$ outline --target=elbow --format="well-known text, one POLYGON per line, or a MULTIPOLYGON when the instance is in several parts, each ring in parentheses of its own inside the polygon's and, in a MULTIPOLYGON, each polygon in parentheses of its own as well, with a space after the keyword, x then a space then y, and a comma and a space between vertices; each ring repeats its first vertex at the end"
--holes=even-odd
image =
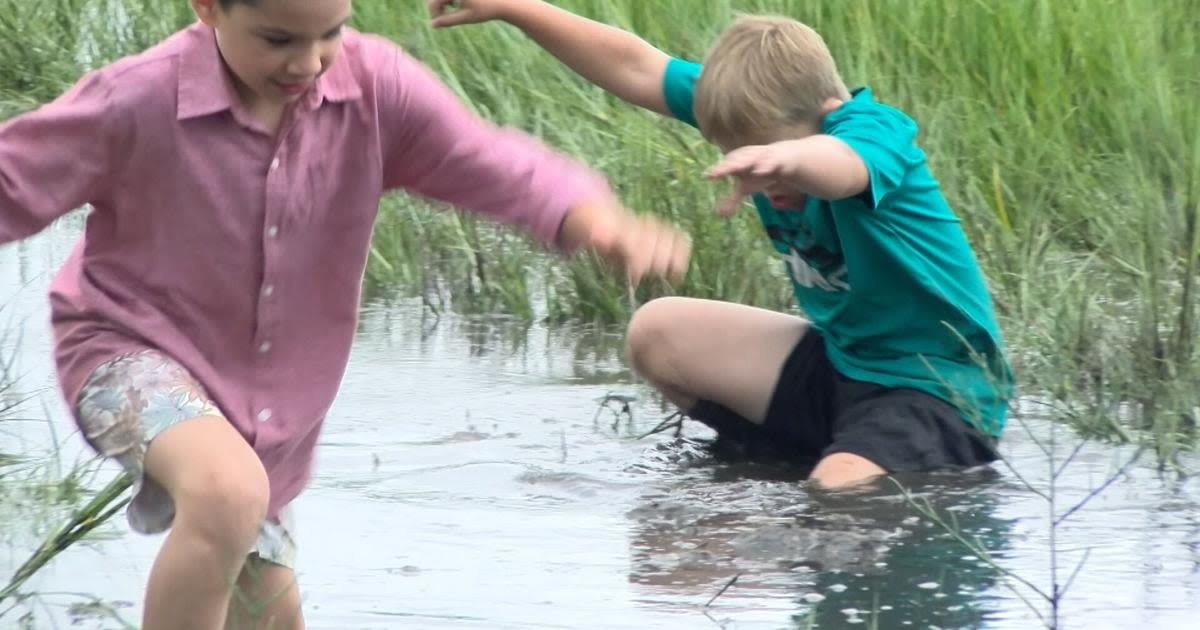
POLYGON ((20 203, 18 198, 4 173, 0 172, 0 245, 16 242, 37 233, 43 227, 33 213, 25 210, 28 204, 20 203))
POLYGON ((659 113, 668 114, 666 105, 663 99, 662 84, 669 58, 666 54, 639 40, 636 44, 631 44, 620 58, 619 66, 623 69, 611 91, 623 100, 633 105, 659 113))
MULTIPOLYGON (((25 239, 39 232, 46 225, 36 220, 31 216, 14 216, 8 212, 0 211, 0 245, 4 245, 25 239)), ((0 208, 4 208, 4 204, 0 204, 0 208)))
POLYGON ((831 201, 840 201, 857 197, 866 192, 869 188, 869 180, 865 177, 861 179, 853 177, 849 177, 844 181, 835 183, 836 185, 830 187, 828 194, 825 198, 831 201))
POLYGON ((812 162, 813 170, 810 175, 815 184, 813 193, 820 198, 836 201, 857 197, 867 191, 870 185, 870 176, 866 163, 851 146, 836 137, 822 135, 815 137, 812 146, 816 149, 815 158, 812 162))
POLYGON ((865 192, 869 187, 869 178, 864 170, 861 175, 853 172, 821 173, 814 173, 800 188, 808 194, 817 198, 829 201, 839 201, 856 197, 865 192))
POLYGON ((853 169, 841 172, 833 176, 825 178, 819 187, 823 190, 813 192, 816 197, 832 201, 840 201, 859 197, 868 191, 870 187, 869 176, 864 168, 861 173, 853 169))

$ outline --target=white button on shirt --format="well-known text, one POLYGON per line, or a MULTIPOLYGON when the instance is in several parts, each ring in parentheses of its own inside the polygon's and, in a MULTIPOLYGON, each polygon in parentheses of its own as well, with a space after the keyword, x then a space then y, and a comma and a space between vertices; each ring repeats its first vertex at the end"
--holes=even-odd
POLYGON ((271 349, 272 345, 270 341, 264 341, 259 345, 258 349, 260 353, 264 354, 268 353, 271 349))
POLYGON ((268 238, 274 238, 278 235, 279 229, 277 225, 273 225, 268 228, 267 233, 268 238))
POLYGON ((268 408, 263 408, 257 415, 257 420, 260 422, 266 422, 271 419, 273 414, 272 410, 268 408))
POLYGON ((280 165, 280 159, 277 157, 272 160, 272 161, 270 165, 270 170, 273 171, 277 170, 280 165))

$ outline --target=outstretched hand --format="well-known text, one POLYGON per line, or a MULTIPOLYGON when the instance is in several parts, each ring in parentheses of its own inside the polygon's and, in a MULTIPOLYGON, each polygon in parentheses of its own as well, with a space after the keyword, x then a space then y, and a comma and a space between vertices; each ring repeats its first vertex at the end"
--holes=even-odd
POLYGON ((630 284, 637 285, 647 276, 658 277, 677 283, 685 275, 690 257, 691 243, 686 235, 654 218, 633 215, 614 202, 594 202, 581 204, 572 209, 563 224, 561 242, 568 249, 583 248, 591 251, 607 262, 623 269, 630 284))
POLYGON ((482 23, 500 18, 505 4, 508 0, 427 0, 427 5, 432 18, 432 25, 436 28, 443 28, 471 24, 482 23))
POLYGON ((793 157, 785 142, 767 145, 755 145, 738 148, 726 154, 722 160, 707 170, 705 176, 713 181, 730 177, 734 178, 736 183, 734 192, 720 203, 715 211, 722 217, 729 217, 736 213, 745 198, 753 194, 764 191, 772 184, 788 178, 793 169, 793 157))

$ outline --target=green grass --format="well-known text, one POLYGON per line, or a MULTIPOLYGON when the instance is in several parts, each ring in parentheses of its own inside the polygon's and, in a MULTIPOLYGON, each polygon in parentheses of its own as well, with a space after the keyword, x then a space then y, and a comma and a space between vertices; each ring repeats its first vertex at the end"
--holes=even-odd
MULTIPOLYGON (((738 11, 787 14, 808 22, 823 32, 851 85, 870 84, 879 96, 911 112, 922 124, 922 142, 977 251, 991 283, 1024 392, 1045 394, 1059 414, 1089 434, 1124 438, 1148 428, 1164 457, 1193 441, 1198 371, 1195 349, 1195 278, 1200 205, 1200 82, 1195 73, 1200 57, 1190 42, 1200 19, 1195 2, 1132 0, 998 0, 967 2, 831 1, 659 2, 563 0, 559 5, 632 30, 672 53, 698 59, 715 33, 738 11)), ((431 65, 486 117, 535 132, 552 144, 590 161, 609 174, 630 206, 668 218, 690 231, 696 243, 696 259, 682 294, 734 300, 772 308, 789 308, 789 295, 750 212, 727 224, 708 214, 719 191, 698 176, 716 154, 686 128, 631 109, 585 85, 509 27, 497 25, 434 34, 420 27, 423 16, 407 2, 391 7, 402 17, 378 25, 431 65)), ((629 314, 624 292, 587 263, 553 264, 552 294, 560 304, 549 312, 618 320, 629 314)), ((385 213, 380 233, 406 230, 391 211, 385 213)))
MULTIPOLYGON (((1193 0, 661 0, 560 0, 560 6, 633 30, 673 54, 696 58, 736 11, 782 13, 808 22, 824 33, 850 85, 870 84, 879 97, 908 111, 921 123, 923 144, 985 267, 1023 391, 1051 404, 1054 413, 1089 435, 1127 439, 1152 436, 1163 460, 1193 444, 1200 406, 1200 370, 1195 349, 1197 304, 1195 281, 1200 235, 1200 59, 1193 37, 1200 28, 1200 4, 1193 0)), ((383 205, 366 281, 370 298, 422 294, 432 308, 471 312, 503 312, 530 319, 624 321, 634 305, 666 292, 731 300, 776 309, 793 309, 789 287, 750 211, 726 223, 710 213, 721 191, 699 175, 718 155, 688 128, 630 108, 580 81, 510 27, 498 24, 433 33, 419 0, 357 0, 355 26, 391 37, 428 64, 480 114, 500 124, 521 127, 606 172, 631 208, 665 217, 690 232, 696 248, 692 269, 681 287, 645 286, 634 295, 590 259, 560 260, 478 218, 394 196, 383 205)), ((56 0, 46 3, 0 0, 0 53, 7 62, 0 70, 0 114, 13 113, 53 97, 88 67, 139 49, 190 20, 183 0, 56 0), (95 15, 124 11, 131 27, 114 30, 95 15)))
MULTIPOLYGON (((870 85, 880 97, 910 112, 922 124, 922 142, 950 200, 960 214, 990 281, 1022 389, 1051 402, 1055 413, 1091 436, 1133 439, 1146 429, 1164 458, 1195 443, 1200 384, 1195 338, 1197 253, 1200 248, 1200 77, 1200 54, 1191 42, 1200 24, 1200 4, 1182 0, 980 0, 972 2, 882 0, 697 2, 561 0, 561 6, 634 31, 672 54, 699 59, 713 36, 737 11, 791 15, 822 31, 850 85, 870 85)), ((607 172, 629 205, 670 219, 691 233, 697 248, 691 273, 678 293, 738 301, 776 309, 791 308, 790 294, 750 211, 726 224, 709 214, 720 191, 698 175, 717 155, 689 129, 622 105, 576 78, 510 27, 498 24, 446 32, 429 32, 417 2, 376 2, 362 25, 395 38, 429 64, 485 117, 531 131, 607 172)), ((588 261, 564 263, 506 246, 502 257, 522 257, 543 268, 550 315, 620 320, 631 310, 624 289, 588 261)), ((411 232, 409 215, 417 211, 425 222, 421 229, 447 240, 424 239, 423 246, 380 250, 388 260, 407 260, 406 269, 427 272, 436 252, 477 251, 478 242, 456 237, 448 219, 397 200, 384 209, 377 244, 411 232)), ((529 286, 529 274, 496 268, 487 281, 496 286, 529 286)), ((381 286, 395 286, 392 269, 376 266, 368 273, 381 286)), ((465 276, 469 257, 449 254, 465 276)), ((654 286, 638 295, 637 303, 659 293, 654 286)))
MULTIPOLYGON (((26 548, 32 539, 45 541, 4 581, 0 581, 0 620, 20 616, 21 627, 32 627, 36 619, 37 594, 24 590, 27 581, 42 567, 63 550, 107 523, 128 501, 122 497, 129 486, 128 478, 121 476, 99 491, 95 491, 98 460, 85 461, 69 465, 62 460, 51 431, 53 451, 0 453, 0 541, 13 548, 26 548)), ((0 361, 0 424, 0 436, 16 436, 25 431, 21 424, 44 421, 30 415, 34 395, 21 392, 10 378, 9 361, 0 361)), ((7 359, 7 353, 19 346, 19 340, 12 344, 7 334, 0 332, 0 359, 7 359)), ((9 444, 20 444, 20 440, 8 440, 9 444)))

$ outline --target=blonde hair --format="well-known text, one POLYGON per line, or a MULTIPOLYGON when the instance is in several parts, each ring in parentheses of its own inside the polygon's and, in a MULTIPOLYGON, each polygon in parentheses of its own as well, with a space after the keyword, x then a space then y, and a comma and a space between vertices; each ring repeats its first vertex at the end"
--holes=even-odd
POLYGON ((835 62, 823 39, 815 30, 793 19, 774 16, 741 16, 719 36, 706 56, 702 73, 695 88, 694 111, 702 133, 711 141, 744 141, 747 137, 771 131, 784 124, 811 124, 820 118, 824 102, 830 98, 849 99, 849 93, 838 73, 835 62))

